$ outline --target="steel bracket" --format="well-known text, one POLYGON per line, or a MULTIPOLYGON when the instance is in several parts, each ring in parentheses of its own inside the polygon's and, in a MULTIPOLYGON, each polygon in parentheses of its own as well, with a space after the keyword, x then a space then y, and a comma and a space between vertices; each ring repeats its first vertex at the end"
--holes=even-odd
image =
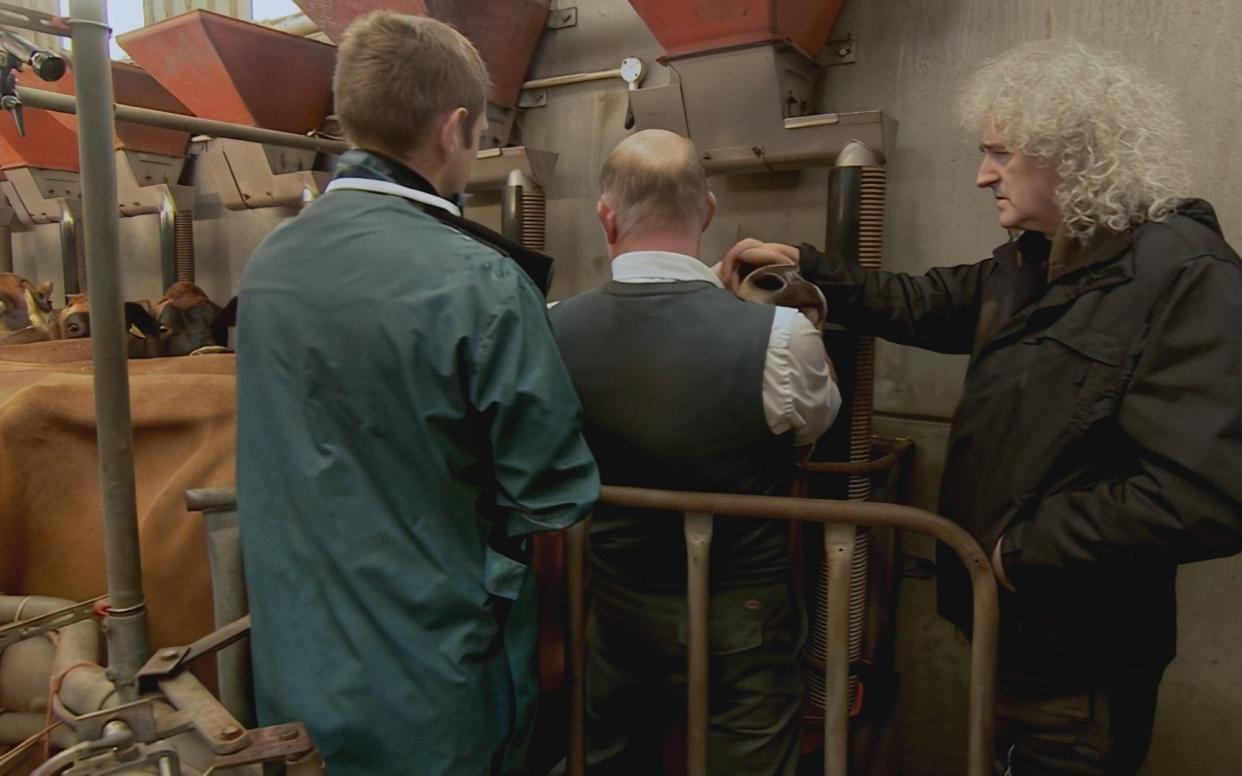
POLYGON ((857 54, 858 40, 852 34, 843 39, 830 41, 827 45, 824 54, 821 58, 822 64, 829 66, 852 64, 857 62, 857 54))
POLYGON ((249 730, 250 744, 245 748, 230 754, 216 757, 211 768, 221 770, 255 764, 273 760, 294 760, 316 749, 302 722, 291 723, 249 730))
POLYGON ((519 97, 519 107, 525 109, 541 107, 545 107, 548 103, 548 95, 546 89, 532 89, 522 91, 519 97))
POLYGON ((546 29, 562 29, 576 26, 578 21, 578 10, 576 6, 564 8, 554 8, 550 10, 546 24, 546 29))
POLYGON ((202 165, 208 181, 227 209, 234 210, 271 207, 298 207, 320 195, 332 177, 332 172, 315 169, 317 156, 315 151, 291 149, 232 139, 219 138, 209 143, 203 154, 197 157, 196 164, 202 165))
POLYGON ((80 202, 80 178, 77 172, 39 168, 21 167, 5 171, 7 180, 0 182, 0 186, 16 213, 17 220, 25 225, 56 223, 62 220, 69 200, 80 202))
POLYGON ((137 673, 138 680, 161 680, 176 674, 188 663, 202 656, 213 653, 235 642, 248 635, 251 624, 251 617, 247 615, 214 631, 186 646, 169 647, 158 650, 137 673))

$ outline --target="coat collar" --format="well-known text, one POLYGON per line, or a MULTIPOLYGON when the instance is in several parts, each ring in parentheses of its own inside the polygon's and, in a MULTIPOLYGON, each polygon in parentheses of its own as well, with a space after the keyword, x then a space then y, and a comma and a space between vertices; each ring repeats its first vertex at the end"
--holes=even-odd
MULTIPOLYGON (((1054 235, 1048 248, 1048 283, 1042 294, 1010 316, 1007 320, 987 321, 981 311, 980 325, 976 335, 976 360, 992 349, 1025 332, 1052 312, 1069 306, 1082 296, 1129 282, 1134 276, 1133 235, 1131 231, 1118 232, 1101 230, 1086 243, 1073 238, 1062 228, 1054 235)), ((1012 261, 1021 265, 1024 245, 1034 238, 1028 234, 1007 246, 1013 253, 1012 261)))
POLYGON ((1128 230, 1119 232, 1100 228, 1086 243, 1071 236, 1063 225, 1055 234, 1052 240, 1048 271, 1048 279, 1050 284, 1079 270, 1097 266, 1115 259, 1123 254, 1132 244, 1132 232, 1128 230))
POLYGON ((462 215, 459 205, 441 196, 434 186, 422 175, 398 161, 380 153, 358 149, 351 149, 339 158, 334 179, 326 188, 326 192, 347 189, 400 196, 418 203, 436 208, 458 217, 462 215))

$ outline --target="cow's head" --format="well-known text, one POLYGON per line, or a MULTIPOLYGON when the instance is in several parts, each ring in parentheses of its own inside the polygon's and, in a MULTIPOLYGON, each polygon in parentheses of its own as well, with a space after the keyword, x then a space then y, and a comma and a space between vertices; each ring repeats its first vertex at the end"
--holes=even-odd
POLYGON ((170 332, 156 320, 149 302, 124 302, 125 323, 127 331, 127 354, 129 358, 152 358, 175 354, 167 353, 167 343, 170 332))
POLYGON ((212 324, 222 310, 211 301, 203 290, 190 281, 179 281, 168 288, 164 296, 155 306, 155 318, 166 331, 166 355, 172 356, 189 354, 200 348, 217 345, 217 341, 212 330, 212 324))
POLYGON ((745 276, 736 296, 749 301, 771 304, 799 309, 817 328, 822 330, 826 322, 827 307, 825 297, 818 287, 802 278, 795 265, 771 265, 756 269, 745 276))
POLYGON ((0 343, 15 344, 53 339, 58 336, 58 327, 52 310, 51 295, 52 287, 50 281, 35 286, 25 279, 12 273, 0 273, 0 343))
POLYGON ((66 305, 56 313, 62 337, 68 339, 85 338, 90 336, 90 309, 88 296, 84 293, 69 295, 66 300, 66 305))

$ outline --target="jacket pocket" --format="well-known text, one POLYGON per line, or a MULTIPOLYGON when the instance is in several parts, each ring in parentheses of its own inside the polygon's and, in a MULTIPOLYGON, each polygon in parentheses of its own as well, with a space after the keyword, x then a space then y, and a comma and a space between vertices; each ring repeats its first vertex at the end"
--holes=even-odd
POLYGON ((1063 363, 1062 378, 1072 381, 1077 387, 1070 425, 1082 432, 1094 423, 1115 414, 1124 383, 1124 350, 1122 340, 1107 332, 1081 328, 1054 327, 1023 340, 1029 344, 1050 343, 1061 351, 1058 361, 1063 363))
MULTIPOLYGON (((712 597, 709 615, 708 633, 710 654, 718 656, 737 654, 768 644, 788 643, 800 645, 801 624, 790 600, 790 591, 786 585, 759 587, 716 592, 712 597)), ((677 640, 680 645, 688 645, 688 621, 684 619, 678 625, 677 640)))

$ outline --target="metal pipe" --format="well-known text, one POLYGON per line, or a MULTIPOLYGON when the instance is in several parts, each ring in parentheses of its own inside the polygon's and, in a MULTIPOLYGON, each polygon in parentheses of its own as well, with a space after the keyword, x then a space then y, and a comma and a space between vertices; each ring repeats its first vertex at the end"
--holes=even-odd
POLYGON ((962 560, 971 576, 974 609, 971 639, 971 679, 969 691, 967 772, 969 776, 986 776, 990 772, 993 740, 993 704, 997 647, 998 603, 996 583, 987 556, 971 536, 959 526, 940 516, 909 506, 882 503, 724 494, 675 492, 611 486, 601 488, 600 503, 624 508, 710 514, 720 517, 743 517, 872 526, 911 530, 930 535, 949 546, 962 560))
POLYGON ((514 169, 508 175, 502 191, 501 232, 506 238, 537 251, 544 251, 546 243, 546 198, 543 188, 537 183, 529 178, 520 170, 514 169))
POLYGON ((711 514, 686 512, 684 520, 684 532, 687 556, 688 656, 687 695, 687 771, 689 776, 707 776, 707 741, 710 698, 709 671, 710 553, 714 519, 711 514))
MULTIPOLYGON (((242 561, 240 531, 237 511, 233 510, 205 510, 202 515, 206 525, 207 546, 211 576, 215 627, 218 629, 248 614, 248 605, 242 561)), ((255 717, 248 690, 249 659, 245 642, 239 642, 220 649, 216 655, 220 703, 248 728, 253 724, 255 717)))
POLYGON ((145 603, 142 589, 124 317, 118 261, 119 237, 116 165, 113 146, 115 134, 112 81, 108 43, 110 32, 103 0, 72 0, 70 24, 75 62, 76 96, 76 105, 85 244, 88 272, 91 279, 92 353, 108 589, 110 607, 106 621, 110 678, 116 683, 122 701, 137 699, 136 673, 149 656, 145 603))
MULTIPOLYGON (((107 677, 105 669, 96 665, 81 664, 66 669, 61 679, 56 698, 49 699, 49 703, 56 702, 70 715, 78 717, 121 704, 116 687, 107 677)), ((71 720, 61 718, 67 722, 71 720)))
POLYGON ((522 90, 542 89, 615 78, 619 79, 623 78, 621 67, 606 70, 562 75, 530 80, 523 83, 522 90))
POLYGON ((507 239, 515 243, 521 244, 523 227, 523 188, 520 172, 514 171, 509 175, 501 193, 501 234, 507 239))
POLYGON ((831 523, 824 527, 824 545, 828 584, 823 638, 827 647, 824 670, 825 703, 824 730, 824 771, 827 776, 846 776, 848 759, 848 697, 850 690, 850 656, 852 600, 850 583, 858 528, 849 524, 831 523))
POLYGON ((11 223, 2 223, 0 226, 0 272, 5 272, 10 273, 14 272, 12 237, 12 230, 11 223))
MULTIPOLYGON (((348 143, 266 129, 113 103, 115 120, 188 132, 215 137, 230 138, 260 143, 325 152, 339 155, 349 149, 348 143)), ((73 114, 78 111, 73 96, 18 86, 18 93, 23 105, 56 112, 73 114)))
POLYGON ((79 225, 73 230, 74 244, 74 267, 75 287, 78 293, 89 293, 88 269, 86 259, 84 228, 79 225))
POLYGON ((162 288, 167 290, 177 279, 176 225, 177 208, 171 196, 165 195, 161 201, 159 213, 159 233, 161 278, 162 288))
POLYGON ((913 443, 907 439, 898 439, 891 442, 885 441, 885 445, 891 444, 891 448, 880 457, 861 463, 833 461, 809 461, 798 465, 798 469, 809 474, 823 474, 852 475, 871 474, 893 468, 901 462, 913 447, 913 443))
POLYGON ((83 290, 79 285, 79 274, 77 270, 77 252, 80 239, 77 221, 70 209, 66 207, 62 212, 61 218, 58 223, 60 248, 62 268, 63 292, 66 297, 79 293, 83 290))

